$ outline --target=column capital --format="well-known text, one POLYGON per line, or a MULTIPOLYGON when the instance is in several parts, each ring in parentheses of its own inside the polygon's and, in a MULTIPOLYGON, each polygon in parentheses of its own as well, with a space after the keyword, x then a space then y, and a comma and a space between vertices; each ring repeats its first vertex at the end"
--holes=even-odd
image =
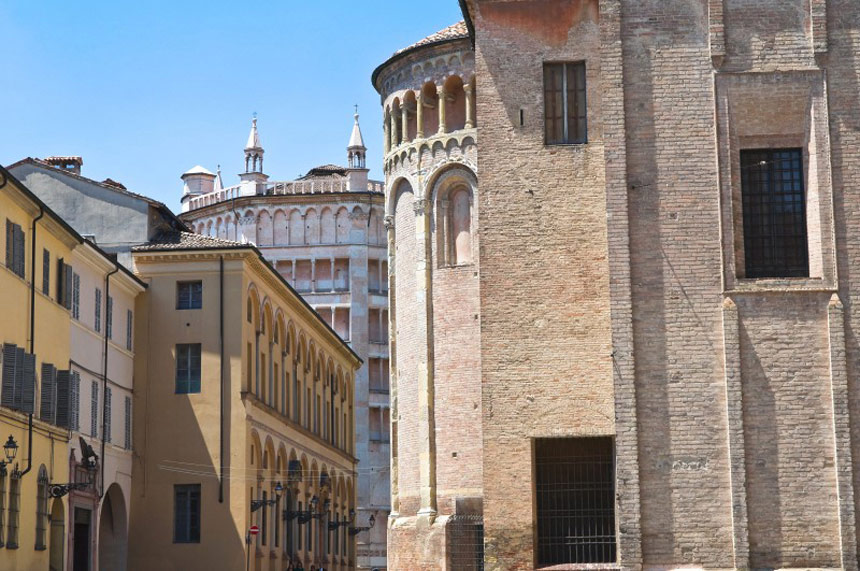
POLYGON ((395 225, 395 217, 392 215, 386 215, 384 218, 384 225, 387 230, 390 230, 394 229, 395 225))
POLYGON ((413 207, 414 212, 416 216, 421 216, 426 214, 427 209, 429 200, 425 199, 419 199, 414 202, 413 207))

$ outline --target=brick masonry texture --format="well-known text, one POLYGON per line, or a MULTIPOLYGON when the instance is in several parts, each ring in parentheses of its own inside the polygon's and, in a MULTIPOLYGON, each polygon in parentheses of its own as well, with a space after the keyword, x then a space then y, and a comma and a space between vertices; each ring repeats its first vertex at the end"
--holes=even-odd
MULTIPOLYGON (((473 289, 463 275, 458 289, 446 289, 443 274, 433 284, 433 334, 437 340, 467 323, 467 310, 480 316, 479 355, 465 373, 436 347, 435 378, 462 384, 464 395, 475 387, 466 380, 478 366, 482 426, 470 442, 462 415, 440 413, 438 386, 434 450, 439 463, 454 445, 481 457, 485 569, 535 569, 534 438, 608 435, 615 436, 618 566, 627 569, 704 568, 857 568, 856 488, 860 474, 853 458, 860 453, 860 347, 853 280, 860 258, 860 110, 860 9, 846 0, 467 0, 466 5, 474 27, 479 183, 476 197, 479 282, 473 289), (745 277, 740 151, 761 148, 801 148, 803 157, 810 277, 750 279, 745 277), (588 142, 582 146, 548 146, 543 143, 543 62, 584 61, 587 68, 588 142)), ((444 542, 415 520, 411 539, 428 538, 420 547, 389 544, 402 569, 447 569, 444 542)), ((404 360, 410 325, 398 314, 398 360, 404 360)), ((439 488, 443 479, 466 474, 437 467, 439 488)))

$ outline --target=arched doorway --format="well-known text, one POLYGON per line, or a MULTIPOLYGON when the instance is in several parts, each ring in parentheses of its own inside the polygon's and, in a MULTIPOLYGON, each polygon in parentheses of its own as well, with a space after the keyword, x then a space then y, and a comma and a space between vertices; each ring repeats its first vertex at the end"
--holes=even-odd
POLYGON ((65 520, 64 507, 61 499, 57 498, 53 502, 50 514, 49 564, 50 571, 62 571, 64 568, 64 552, 65 520))
POLYGON ((127 552, 127 519, 126 506, 122 490, 118 484, 114 483, 109 488, 103 499, 99 522, 98 551, 98 563, 100 569, 121 570, 126 568, 127 552))

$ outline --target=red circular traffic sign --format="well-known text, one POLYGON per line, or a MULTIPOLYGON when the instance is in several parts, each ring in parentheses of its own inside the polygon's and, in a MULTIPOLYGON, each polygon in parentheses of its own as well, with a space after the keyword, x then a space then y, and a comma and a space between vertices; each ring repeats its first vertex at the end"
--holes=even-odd
POLYGON ((249 529, 249 533, 252 535, 257 535, 259 532, 259 527, 256 525, 252 525, 249 529))

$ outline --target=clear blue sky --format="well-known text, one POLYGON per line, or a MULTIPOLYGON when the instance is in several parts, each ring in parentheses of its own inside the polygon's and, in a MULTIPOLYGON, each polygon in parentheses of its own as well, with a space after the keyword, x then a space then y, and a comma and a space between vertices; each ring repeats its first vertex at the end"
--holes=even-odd
POLYGON ((7 165, 27 156, 82 155, 84 175, 99 181, 111 177, 134 191, 154 197, 178 212, 182 185, 179 175, 199 163, 213 171, 220 162, 225 184, 234 184, 243 165, 243 151, 253 112, 257 112, 262 145, 265 149, 265 171, 275 180, 291 179, 322 163, 345 164, 354 104, 358 104, 372 178, 381 178, 382 119, 379 97, 369 81, 372 70, 395 51, 463 18, 456 0, 403 3, 386 0, 318 1, 285 0, 252 2, 224 1, 68 2, 56 0, 11 0, 0 3, 0 61, 3 71, 0 106, 0 164, 7 165))

